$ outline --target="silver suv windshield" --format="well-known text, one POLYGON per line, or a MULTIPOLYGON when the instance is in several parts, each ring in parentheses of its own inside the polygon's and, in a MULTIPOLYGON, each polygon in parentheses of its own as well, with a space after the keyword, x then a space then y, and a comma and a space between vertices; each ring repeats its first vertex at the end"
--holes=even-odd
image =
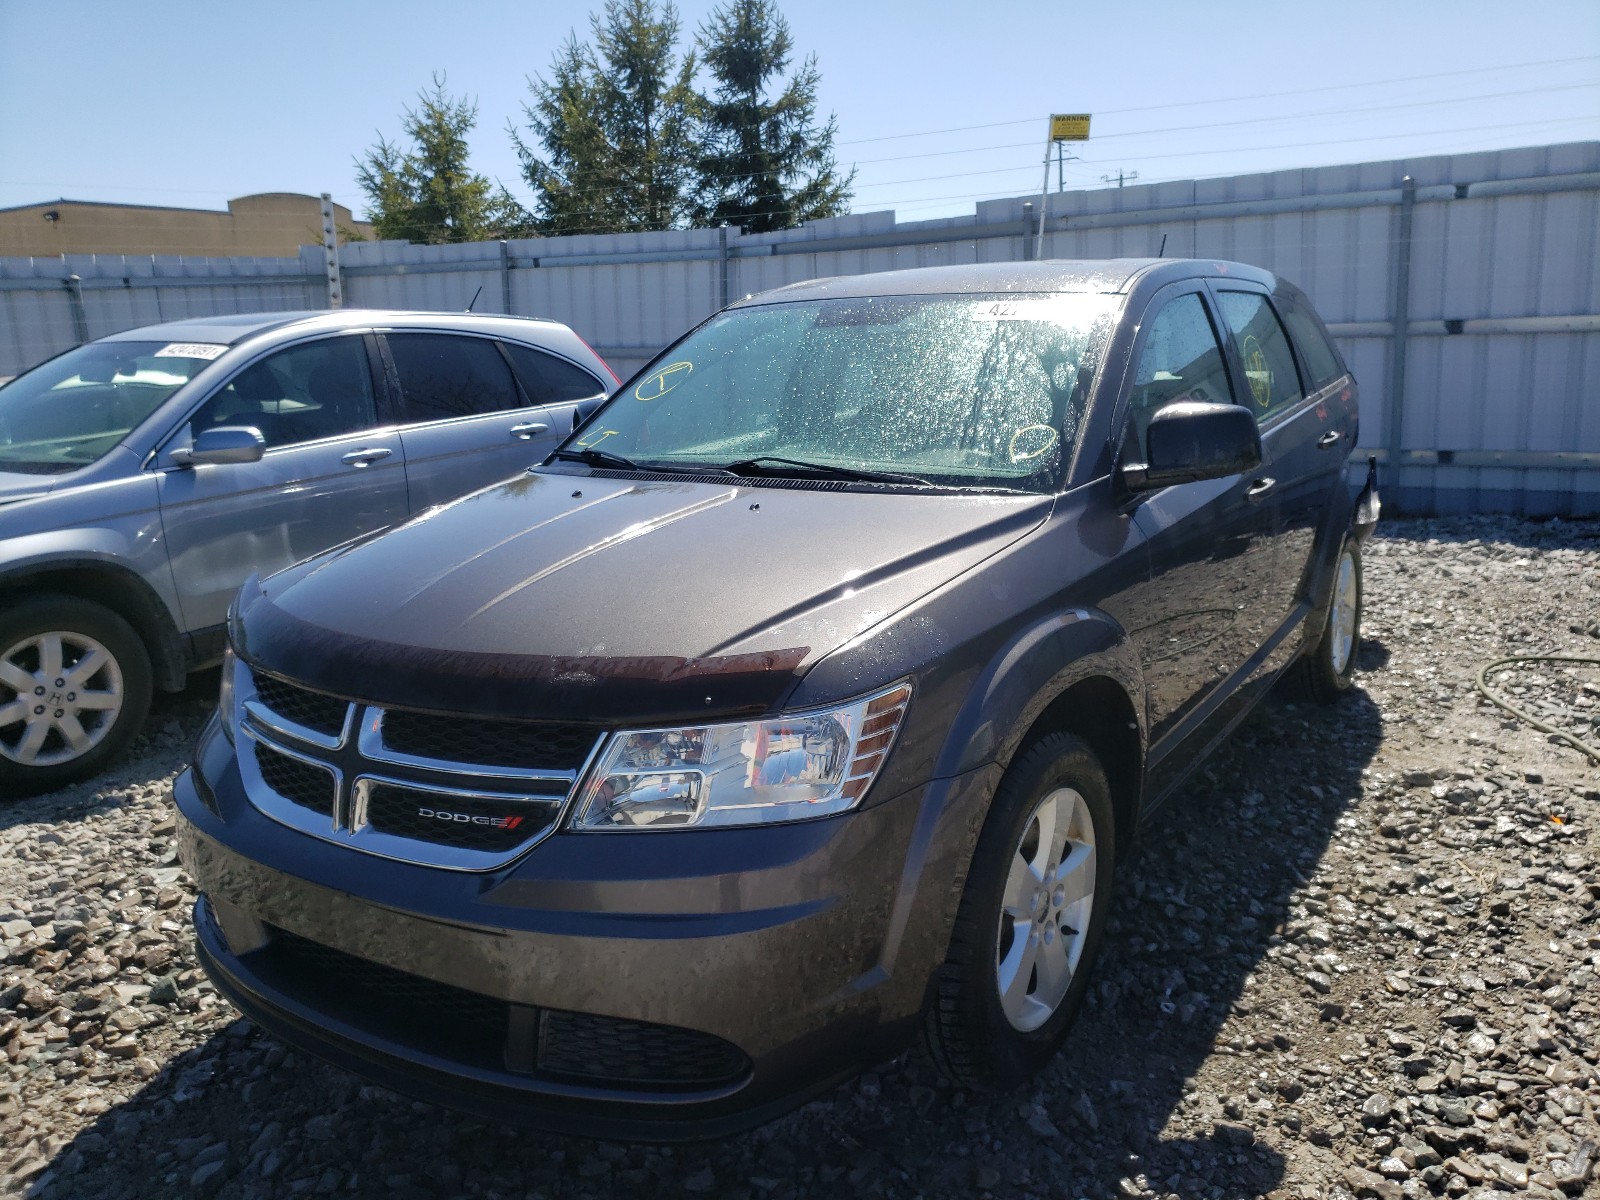
POLYGON ((227 348, 221 345, 131 341, 89 343, 51 359, 0 388, 0 470, 48 474, 75 470, 99 460, 181 386, 227 348))
MULTIPOLYGON (((1086 397, 1118 297, 1082 294, 858 298, 782 303, 730 310, 708 322, 623 390, 559 454, 572 458, 588 449, 627 460, 640 467, 734 468, 740 473, 804 473, 804 465, 895 481, 916 480, 942 486, 1048 491, 1055 487, 1080 435, 1086 397)), ((587 456, 592 465, 608 465, 597 452, 587 456)))

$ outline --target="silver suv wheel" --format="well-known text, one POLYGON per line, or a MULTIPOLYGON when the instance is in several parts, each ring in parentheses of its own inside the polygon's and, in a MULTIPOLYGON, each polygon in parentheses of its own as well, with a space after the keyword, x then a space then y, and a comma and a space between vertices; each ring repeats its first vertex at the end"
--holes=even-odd
POLYGON ((125 702, 123 674, 116 657, 100 641, 77 631, 47 631, 16 643, 0 653, 0 757, 25 767, 57 766, 80 758, 98 746, 112 730, 125 702))

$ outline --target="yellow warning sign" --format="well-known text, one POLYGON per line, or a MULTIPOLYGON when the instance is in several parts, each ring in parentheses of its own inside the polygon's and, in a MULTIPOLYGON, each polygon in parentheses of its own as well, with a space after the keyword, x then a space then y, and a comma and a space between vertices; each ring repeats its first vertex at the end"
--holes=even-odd
POLYGON ((1088 140, 1090 136, 1090 128, 1091 114, 1053 114, 1050 119, 1050 136, 1052 141, 1079 140, 1088 140))

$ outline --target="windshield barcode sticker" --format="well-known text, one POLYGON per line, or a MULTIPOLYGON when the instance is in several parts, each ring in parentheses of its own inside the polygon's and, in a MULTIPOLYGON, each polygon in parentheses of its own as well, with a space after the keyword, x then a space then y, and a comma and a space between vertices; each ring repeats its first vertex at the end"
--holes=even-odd
POLYGON ((225 345, 198 343, 171 343, 155 352, 154 357, 158 358, 167 357, 213 360, 220 356, 229 348, 225 345))

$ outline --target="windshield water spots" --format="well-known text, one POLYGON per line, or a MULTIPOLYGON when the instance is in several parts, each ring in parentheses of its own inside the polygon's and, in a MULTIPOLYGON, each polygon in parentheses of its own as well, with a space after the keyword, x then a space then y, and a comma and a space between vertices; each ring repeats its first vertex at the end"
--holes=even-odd
POLYGON ((1083 408, 1115 298, 1096 295, 1044 295, 1019 297, 896 297, 776 304, 733 310, 710 321, 614 399, 574 446, 603 450, 647 467, 719 467, 749 459, 787 459, 862 472, 899 473, 947 486, 999 486, 1045 492, 1055 487, 1079 435, 1083 408))

